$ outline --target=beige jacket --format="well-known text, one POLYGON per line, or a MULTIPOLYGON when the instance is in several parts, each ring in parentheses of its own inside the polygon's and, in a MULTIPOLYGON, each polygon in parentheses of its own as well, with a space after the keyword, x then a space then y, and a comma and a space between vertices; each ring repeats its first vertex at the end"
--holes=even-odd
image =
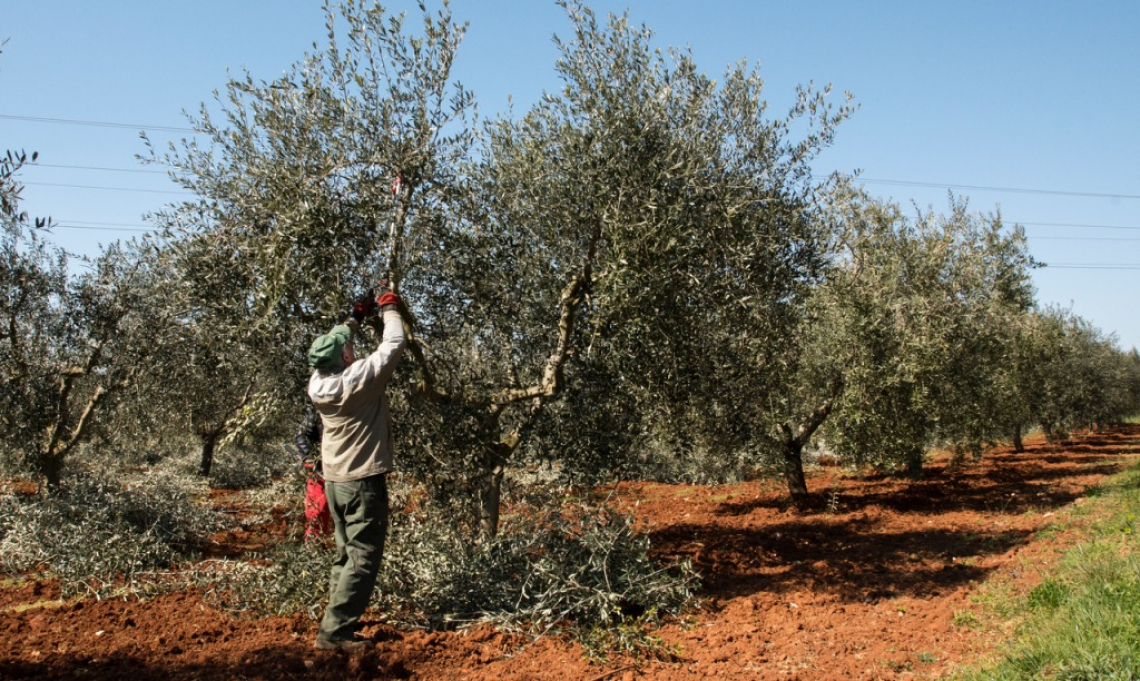
POLYGON ((373 353, 340 370, 312 372, 307 391, 324 424, 321 451, 324 478, 333 482, 346 482, 392 471, 393 451, 389 407, 385 391, 406 345, 400 313, 391 310, 383 313, 383 331, 381 343, 373 353))

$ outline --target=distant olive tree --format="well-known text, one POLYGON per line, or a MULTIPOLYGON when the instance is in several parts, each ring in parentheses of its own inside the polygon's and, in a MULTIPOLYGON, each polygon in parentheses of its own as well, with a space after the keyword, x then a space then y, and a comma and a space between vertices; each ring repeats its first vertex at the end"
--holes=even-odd
POLYGON ((895 205, 871 198, 839 182, 816 213, 822 234, 829 235, 826 264, 802 307, 790 343, 775 357, 772 383, 760 389, 742 384, 732 395, 750 395, 757 455, 780 472, 793 499, 802 500, 809 494, 804 471, 804 450, 814 441, 822 441, 849 464, 920 470, 925 452, 936 443, 952 444, 964 451, 978 451, 984 441, 1007 431, 1008 420, 1001 417, 1000 377, 1008 361, 1008 327, 1026 314, 1033 300, 1027 277, 1032 264, 1020 229, 1003 226, 1000 217, 970 213, 964 202, 952 199, 947 215, 923 212, 910 219, 895 205))
POLYGON ((209 477, 222 447, 253 435, 282 437, 291 433, 298 412, 296 405, 302 393, 297 376, 304 365, 303 331, 289 318, 258 324, 258 301, 245 286, 241 265, 235 263, 231 253, 200 238, 158 239, 149 249, 155 275, 150 282, 148 301, 162 309, 164 324, 148 338, 149 352, 140 359, 134 388, 118 404, 122 424, 118 432, 151 450, 169 453, 195 446, 199 476, 209 477), (205 271, 209 276, 194 276, 205 271))
POLYGON ((946 215, 922 212, 910 220, 893 210, 888 219, 875 221, 876 229, 855 235, 860 245, 846 265, 863 281, 849 297, 851 354, 844 370, 843 408, 828 426, 828 441, 853 461, 884 467, 904 466, 910 473, 919 473, 928 447, 945 443, 977 454, 985 442, 1007 432, 1001 409, 1000 375, 1009 362, 1008 329, 1033 305, 1028 273, 1034 264, 1027 251, 1022 230, 1005 226, 999 216, 970 213, 965 202, 953 199, 946 215))
POLYGON ((0 305, 0 410, 1 450, 8 464, 39 479, 43 493, 58 492, 66 462, 82 443, 90 439, 99 411, 133 378, 140 340, 155 319, 148 318, 140 301, 147 273, 130 249, 114 244, 93 260, 78 262, 79 272, 69 272, 70 257, 48 239, 52 223, 46 218, 31 219, 18 207, 22 188, 15 175, 28 158, 25 154, 9 152, 0 162, 0 286, 3 290, 0 305))
POLYGON ((1074 430, 1095 427, 1100 424, 1115 423, 1140 412, 1140 403, 1137 399, 1137 368, 1135 351, 1126 353, 1118 348, 1114 337, 1105 334, 1086 320, 1063 308, 1049 307, 1036 314, 1026 336, 1039 350, 1036 354, 1038 361, 1025 376, 1027 389, 1033 397, 1032 410, 1041 429, 1049 441, 1061 439, 1074 430))

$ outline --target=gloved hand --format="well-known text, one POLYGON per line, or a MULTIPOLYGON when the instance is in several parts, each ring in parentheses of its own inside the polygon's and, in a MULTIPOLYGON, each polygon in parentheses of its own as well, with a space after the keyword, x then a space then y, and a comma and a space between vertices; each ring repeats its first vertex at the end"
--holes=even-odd
POLYGON ((378 308, 377 301, 372 290, 367 293, 354 301, 350 313, 351 317, 358 322, 362 321, 367 317, 373 316, 377 314, 378 308))
POLYGON ((400 300, 398 295, 389 288, 387 279, 383 279, 375 290, 375 304, 378 308, 381 314, 386 311, 398 309, 400 300))

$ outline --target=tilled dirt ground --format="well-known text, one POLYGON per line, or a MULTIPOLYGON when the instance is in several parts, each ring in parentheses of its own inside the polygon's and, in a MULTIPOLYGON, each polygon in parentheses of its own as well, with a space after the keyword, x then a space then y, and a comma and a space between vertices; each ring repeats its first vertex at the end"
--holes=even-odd
POLYGON ((1130 465, 1140 451, 1140 426, 1108 432, 1081 436, 1062 446, 1030 441, 1025 454, 997 449, 978 463, 955 469, 935 462, 920 481, 880 477, 858 478, 827 467, 808 476, 813 498, 806 508, 790 509, 780 485, 760 482, 704 487, 634 483, 620 485, 614 498, 640 518, 660 556, 689 556, 704 576, 701 607, 658 632, 674 655, 666 660, 615 659, 605 664, 589 663, 579 645, 553 636, 537 640, 480 627, 463 633, 399 630, 371 619, 363 632, 377 644, 375 650, 356 655, 317 652, 311 647, 316 623, 302 615, 253 620, 235 618, 206 604, 196 592, 173 593, 145 601, 84 601, 60 603, 56 584, 13 580, 0 585, 0 678, 245 679, 580 679, 832 679, 937 678, 984 655, 992 643, 974 626, 981 610, 974 598, 982 581, 996 578, 1017 593, 1035 586, 1071 540, 1068 533, 1051 528, 1101 479, 1130 465))

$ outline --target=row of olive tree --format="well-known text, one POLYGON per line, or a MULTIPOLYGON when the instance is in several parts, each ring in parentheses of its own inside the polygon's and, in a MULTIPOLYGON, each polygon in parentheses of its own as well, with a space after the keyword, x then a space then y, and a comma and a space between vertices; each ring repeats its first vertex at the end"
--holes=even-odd
POLYGON ((1014 424, 1013 437, 1020 448, 1020 426, 1037 423, 1049 441, 1058 439, 1077 429, 1091 429, 1120 422, 1125 417, 1135 415, 1140 398, 1140 357, 1135 348, 1127 352, 1120 350, 1114 337, 1105 335, 1085 320, 1064 309, 1051 307, 1029 314, 1016 331, 1015 341, 1022 355, 1015 376, 1022 384, 1017 397, 1025 401, 1022 420, 1014 424))
MULTIPOLYGON (((1140 372, 1135 351, 1126 354, 1080 318, 1052 309, 1039 311, 1034 304, 1029 272, 1038 265, 1028 253, 1023 229, 1004 225, 1000 215, 971 214, 965 201, 951 196, 947 214, 920 211, 909 219, 895 206, 839 187, 819 215, 831 240, 823 273, 800 309, 795 342, 777 351, 748 349, 750 322, 742 316, 710 308, 704 333, 719 350, 729 349, 730 361, 710 375, 709 395, 729 395, 737 407, 731 421, 756 424, 744 442, 753 458, 781 472, 794 500, 807 496, 803 452, 812 442, 827 447, 846 464, 919 473, 931 447, 951 447, 959 459, 979 456, 987 445, 1011 438, 1019 450, 1024 428, 1037 423, 1048 436, 1074 428, 1122 420, 1140 408, 1140 372), (734 366, 778 366, 762 383, 733 368, 731 348, 744 348, 734 366)), ((704 444, 737 447, 743 443, 724 439, 726 408, 712 400, 701 400, 702 422, 714 431, 704 444)))
POLYGON ((979 454, 984 443, 1009 430, 1002 416, 1005 396, 1000 391, 1010 340, 1009 327, 1032 308, 1029 271, 1033 265, 1020 228, 1005 228, 1000 217, 971 214, 964 202, 952 198, 947 215, 922 212, 909 220, 896 206, 845 193, 834 204, 837 244, 827 279, 814 291, 794 365, 798 374, 788 397, 803 400, 789 411, 771 410, 769 452, 777 451, 792 496, 806 495, 801 454, 813 435, 821 439, 847 463, 920 472, 926 451, 936 442, 979 454))
POLYGON ((152 215, 162 234, 145 245, 109 249, 90 273, 74 278, 15 210, 16 184, 5 174, 5 256, 14 264, 3 274, 10 292, 5 327, 5 400, 5 431, 24 433, 8 450, 31 453, 36 469, 58 485, 59 466, 77 442, 93 437, 143 446, 146 439, 191 437, 198 443, 200 473, 208 475, 219 447, 238 437, 279 440, 290 431, 304 399, 307 343, 344 315, 349 300, 384 275, 405 298, 410 350, 392 389, 403 469, 423 480, 485 537, 497 531, 504 479, 512 467, 553 459, 567 475, 588 479, 627 474, 645 451, 778 466, 795 498, 807 495, 802 453, 815 438, 853 464, 918 470, 930 445, 951 444, 965 455, 1038 422, 1050 433, 1127 414, 1137 406, 1137 362, 1074 316, 1034 310, 1024 234, 951 198, 949 213, 920 212, 913 217, 850 189, 849 177, 814 178, 810 166, 853 107, 829 104, 829 89, 802 88, 786 115, 771 117, 757 70, 740 63, 716 81, 702 74, 688 52, 654 50, 650 32, 616 16, 603 23, 579 2, 563 2, 573 29, 555 66, 563 84, 524 113, 478 122, 473 96, 450 75, 464 29, 447 11, 424 12, 418 30, 366 0, 327 6, 327 41, 273 82, 236 78, 192 119, 200 135, 150 155, 197 197, 152 215), (49 353, 29 353, 22 341, 37 328, 49 353))

